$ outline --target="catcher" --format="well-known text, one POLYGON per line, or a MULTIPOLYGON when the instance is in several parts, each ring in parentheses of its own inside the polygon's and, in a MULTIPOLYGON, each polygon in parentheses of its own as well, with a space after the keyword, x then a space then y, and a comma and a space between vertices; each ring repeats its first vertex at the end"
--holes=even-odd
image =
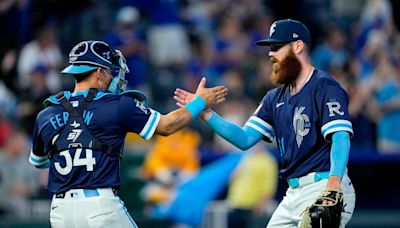
MULTIPOLYGON (((238 126, 225 120, 210 109, 203 111, 200 116, 215 132, 234 145, 243 150, 248 149, 262 139, 268 142, 276 140, 281 157, 280 177, 288 182, 289 186, 285 196, 272 216, 267 226, 268 228, 317 227, 344 227, 351 218, 355 204, 355 193, 346 169, 350 147, 350 137, 353 133, 352 125, 350 121, 347 108, 348 104, 348 96, 341 86, 327 73, 314 68, 310 63, 309 48, 311 41, 310 33, 307 27, 299 21, 288 19, 277 21, 271 25, 269 37, 255 44, 263 46, 269 46, 269 56, 273 66, 271 79, 279 86, 266 93, 259 106, 243 127, 238 126)), ((194 94, 177 88, 175 98, 182 107, 193 99, 194 94)))
POLYGON ((199 84, 196 99, 186 106, 164 115, 148 106, 145 95, 135 90, 125 90, 126 82, 125 73, 130 71, 121 52, 113 49, 105 42, 92 40, 79 43, 72 49, 69 55, 69 65, 61 73, 73 75, 75 79, 75 87, 74 92, 64 91, 45 100, 44 104, 46 108, 39 113, 36 120, 33 135, 32 149, 29 159, 30 163, 39 168, 49 168, 48 189, 53 195, 50 213, 50 222, 52 227, 61 228, 67 227, 71 228, 100 227, 137 227, 118 194, 120 186, 120 168, 125 136, 129 132, 134 132, 147 141, 155 135, 170 135, 187 126, 194 117, 203 109, 223 101, 228 89, 222 86, 210 88, 205 87, 206 81, 204 77, 199 84))

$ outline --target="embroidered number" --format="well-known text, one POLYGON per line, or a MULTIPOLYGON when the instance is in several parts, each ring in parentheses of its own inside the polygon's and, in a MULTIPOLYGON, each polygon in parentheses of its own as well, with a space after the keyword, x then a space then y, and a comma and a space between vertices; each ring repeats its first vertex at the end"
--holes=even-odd
POLYGON ((73 161, 68 149, 63 151, 59 154, 65 158, 65 167, 61 167, 60 163, 59 162, 55 162, 54 164, 57 171, 59 173, 62 175, 66 175, 69 174, 74 166, 86 166, 86 171, 93 171, 94 166, 96 163, 96 161, 94 157, 91 149, 86 149, 85 152, 85 157, 81 159, 82 148, 77 148, 74 156, 73 161))
POLYGON ((59 155, 64 156, 66 163, 65 167, 61 167, 60 163, 58 162, 56 162, 54 163, 56 171, 62 175, 66 175, 71 172, 72 168, 72 159, 70 154, 68 150, 65 150, 59 153, 61 154, 59 155))

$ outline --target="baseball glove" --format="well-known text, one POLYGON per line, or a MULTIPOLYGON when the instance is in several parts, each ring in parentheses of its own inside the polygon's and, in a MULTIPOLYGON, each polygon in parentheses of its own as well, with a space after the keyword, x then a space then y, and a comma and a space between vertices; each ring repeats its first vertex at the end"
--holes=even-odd
POLYGON ((316 201, 311 207, 307 207, 303 213, 300 224, 300 228, 339 228, 341 219, 341 213, 343 209, 343 192, 325 190, 327 191, 323 191, 316 201), (324 199, 333 203, 330 205, 323 205, 324 199))

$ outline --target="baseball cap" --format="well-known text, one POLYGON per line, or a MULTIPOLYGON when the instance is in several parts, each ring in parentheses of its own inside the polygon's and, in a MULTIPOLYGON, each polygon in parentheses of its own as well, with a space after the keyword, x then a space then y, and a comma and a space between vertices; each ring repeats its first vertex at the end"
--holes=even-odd
POLYGON ((285 43, 289 43, 294 41, 301 40, 306 43, 310 45, 311 43, 311 36, 309 31, 307 27, 302 23, 296 20, 289 19, 280 20, 276 21, 271 25, 268 38, 262 40, 256 41, 256 45, 263 46, 268 46, 274 44, 285 43))

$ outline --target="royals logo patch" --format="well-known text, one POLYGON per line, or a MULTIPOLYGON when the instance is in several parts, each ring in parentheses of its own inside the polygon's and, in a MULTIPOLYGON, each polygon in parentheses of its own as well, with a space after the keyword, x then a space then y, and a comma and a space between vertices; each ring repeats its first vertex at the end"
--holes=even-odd
POLYGON ((296 138, 297 146, 300 148, 301 145, 304 137, 309 133, 310 129, 310 121, 309 117, 305 114, 303 112, 305 109, 304 105, 303 107, 296 107, 295 110, 293 118, 293 124, 294 130, 296 134, 296 138))

